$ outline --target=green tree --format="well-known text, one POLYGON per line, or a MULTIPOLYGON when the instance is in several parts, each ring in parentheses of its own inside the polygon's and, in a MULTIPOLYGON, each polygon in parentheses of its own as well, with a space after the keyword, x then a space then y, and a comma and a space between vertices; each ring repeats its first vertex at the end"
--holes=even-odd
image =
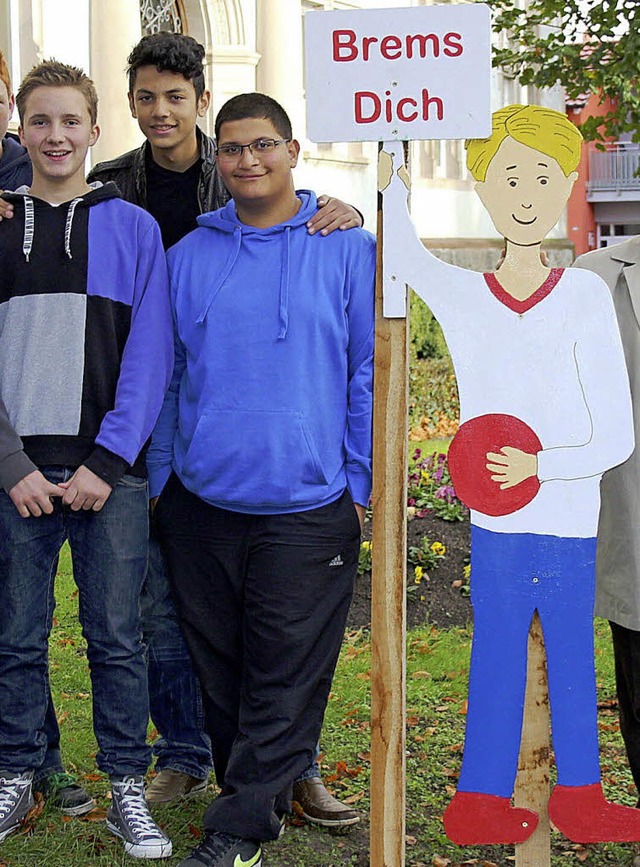
POLYGON ((487 0, 493 11, 495 32, 506 34, 503 44, 495 47, 493 63, 507 74, 516 77, 522 85, 534 85, 541 88, 562 84, 571 99, 585 93, 601 94, 615 100, 615 107, 601 117, 591 117, 580 127, 587 140, 602 140, 607 137, 618 138, 621 132, 632 131, 634 141, 640 141, 640 92, 638 88, 640 69, 640 0, 531 0, 523 10, 517 0, 487 0))

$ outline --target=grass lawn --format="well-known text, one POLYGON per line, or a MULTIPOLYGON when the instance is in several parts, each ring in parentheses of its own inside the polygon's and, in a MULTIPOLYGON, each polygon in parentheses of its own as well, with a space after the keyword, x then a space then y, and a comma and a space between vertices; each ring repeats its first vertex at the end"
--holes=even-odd
MULTIPOLYGON (((514 863, 513 848, 488 846, 481 850, 457 848, 444 837, 440 816, 453 791, 460 762, 464 727, 464 705, 471 634, 469 629, 436 630, 427 626, 410 633, 408 641, 407 754, 407 867, 444 867, 465 864, 505 867, 514 863)), ((63 554, 57 588, 56 624, 51 642, 52 677, 67 763, 97 799, 100 807, 92 821, 75 819, 65 821, 47 806, 32 824, 0 845, 0 867, 112 867, 135 862, 122 854, 121 844, 103 828, 108 783, 94 766, 96 746, 92 736, 90 690, 84 645, 77 624, 77 600, 67 553, 63 554)), ((349 836, 339 837, 303 826, 295 817, 280 841, 265 848, 264 867, 341 867, 345 865, 368 865, 368 813, 370 681, 370 643, 368 634, 360 630, 347 635, 329 704, 323 738, 325 780, 338 796, 353 803, 363 813, 363 820, 349 836)), ((603 774, 609 797, 634 804, 633 786, 625 766, 615 710, 611 705, 615 690, 607 624, 599 623, 596 631, 603 774)), ((553 867, 579 865, 630 867, 634 863, 632 846, 579 847, 554 834, 553 867)), ((157 810, 156 816, 174 839, 174 857, 162 863, 173 866, 196 844, 204 800, 194 800, 178 808, 157 810)))

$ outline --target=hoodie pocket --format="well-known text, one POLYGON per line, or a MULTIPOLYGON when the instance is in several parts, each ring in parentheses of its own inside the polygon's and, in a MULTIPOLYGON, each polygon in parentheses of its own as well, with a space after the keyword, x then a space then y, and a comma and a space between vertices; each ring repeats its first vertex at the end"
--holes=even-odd
POLYGON ((183 474, 192 489, 210 501, 268 508, 312 503, 323 496, 318 489, 328 484, 312 433, 307 427, 302 412, 288 411, 209 410, 199 419, 184 461, 183 474))

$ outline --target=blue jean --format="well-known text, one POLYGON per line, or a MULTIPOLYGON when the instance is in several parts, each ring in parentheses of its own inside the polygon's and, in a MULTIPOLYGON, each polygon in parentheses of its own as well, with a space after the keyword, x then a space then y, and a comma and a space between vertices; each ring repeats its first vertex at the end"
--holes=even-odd
POLYGON ((584 786, 600 781, 593 637, 593 614, 595 583, 595 538, 567 538, 529 534, 496 533, 472 525, 471 536, 471 593, 474 615, 474 627, 469 684, 469 696, 464 754, 458 789, 509 798, 513 793, 521 735, 526 680, 528 631, 534 611, 538 609, 545 642, 554 750, 560 786, 584 786))
POLYGON ((156 756, 156 771, 168 768, 202 779, 207 777, 212 767, 210 739, 204 730, 204 715, 201 692, 177 618, 163 557, 152 522, 149 544, 148 565, 140 602, 142 632, 147 655, 149 697, 151 718, 160 736, 154 744, 153 751, 156 756))
MULTIPOLYGON (((147 561, 148 525, 147 483, 143 480, 126 475, 113 491, 101 512, 73 511, 55 499, 53 515, 22 519, 6 492, 0 490, 0 704, 0 768, 14 772, 37 771, 43 766, 47 744, 45 725, 49 703, 48 642, 54 607, 54 565, 64 540, 70 541, 74 576, 79 592, 79 616, 87 646, 92 685, 94 730, 99 748, 96 759, 99 769, 112 777, 146 773, 151 753, 146 741, 148 714, 147 676, 139 625, 139 599, 147 561)), ((41 470, 55 484, 69 479, 74 470, 57 467, 41 470)))

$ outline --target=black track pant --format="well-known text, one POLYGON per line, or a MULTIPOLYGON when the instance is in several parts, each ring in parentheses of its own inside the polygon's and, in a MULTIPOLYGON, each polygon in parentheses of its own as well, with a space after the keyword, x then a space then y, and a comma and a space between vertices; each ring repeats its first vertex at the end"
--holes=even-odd
POLYGON ((222 831, 257 840, 277 839, 280 828, 278 813, 289 809, 291 784, 312 761, 344 632, 358 562, 360 526, 348 491, 331 504, 312 510, 283 515, 254 516, 212 507, 185 489, 173 474, 158 503, 156 517, 168 561, 179 619, 203 689, 208 732, 212 741, 215 770, 222 791, 205 812, 204 829, 222 831))

